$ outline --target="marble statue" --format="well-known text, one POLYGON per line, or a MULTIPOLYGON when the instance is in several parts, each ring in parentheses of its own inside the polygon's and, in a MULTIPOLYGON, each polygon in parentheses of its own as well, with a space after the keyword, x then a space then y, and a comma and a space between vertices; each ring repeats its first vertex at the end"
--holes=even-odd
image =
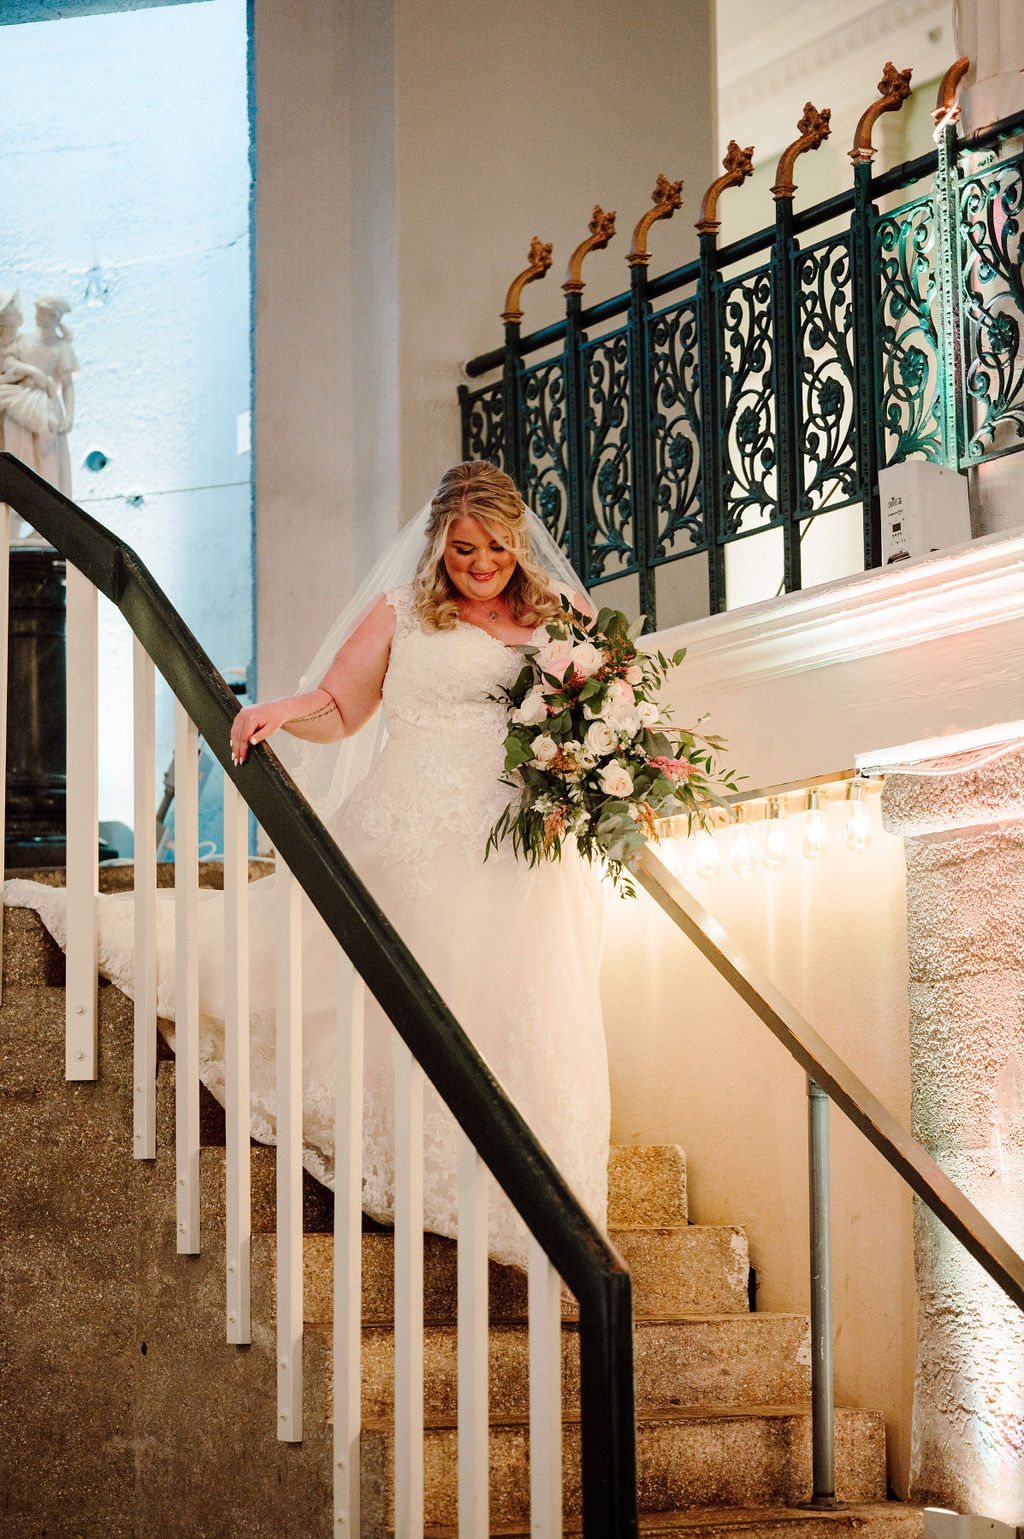
POLYGON ((0 291, 0 418, 3 446, 63 493, 71 495, 71 465, 67 439, 73 425, 74 411, 73 377, 78 368, 68 329, 62 321, 71 306, 58 295, 42 295, 35 301, 35 328, 18 331, 21 320, 17 292, 0 291))

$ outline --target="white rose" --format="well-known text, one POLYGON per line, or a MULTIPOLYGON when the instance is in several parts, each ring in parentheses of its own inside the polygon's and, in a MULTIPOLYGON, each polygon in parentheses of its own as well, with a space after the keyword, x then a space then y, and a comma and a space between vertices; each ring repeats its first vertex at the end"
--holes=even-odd
POLYGON ((652 728, 659 722, 660 714, 659 708, 654 702, 642 701, 636 707, 637 714, 642 725, 646 728, 652 728))
POLYGON ((628 796, 633 791, 633 783, 631 777, 625 768, 616 762, 612 762, 603 769, 599 777, 599 781, 602 789, 606 794, 619 798, 628 796))
POLYGON ((539 724, 547 718, 547 710, 543 690, 536 685, 526 696, 519 708, 512 713, 512 720, 520 725, 534 726, 539 724))
POLYGON ((555 757, 559 750, 559 744, 548 734, 540 734, 534 741, 532 745, 535 759, 541 766, 545 766, 555 757))
POLYGON ((608 722, 619 738, 625 737, 631 740, 637 736, 641 729, 641 720, 636 710, 632 708, 624 708, 608 714, 608 722))
POLYGON ((606 756, 613 752, 616 746, 616 738, 610 727, 604 721, 594 721, 588 729, 584 739, 584 746, 588 753, 593 755, 598 759, 606 756))
POLYGON ((638 665, 634 664, 629 667, 625 674, 625 678, 628 683, 633 686, 639 685, 643 679, 643 674, 642 670, 638 665))
POLYGON ((579 672, 584 678, 591 677, 600 669, 605 660, 604 652, 589 642, 581 642, 572 647, 570 658, 575 672, 579 672))

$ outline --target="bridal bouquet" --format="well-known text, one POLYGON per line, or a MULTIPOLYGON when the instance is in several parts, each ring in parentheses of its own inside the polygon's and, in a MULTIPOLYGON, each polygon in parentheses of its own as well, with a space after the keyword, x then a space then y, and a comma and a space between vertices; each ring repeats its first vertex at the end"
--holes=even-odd
POLYGON ((614 883, 627 895, 635 893, 629 877, 647 840, 657 840, 656 819, 683 814, 704 826, 711 805, 725 805, 718 787, 737 789, 716 766, 722 740, 673 727, 656 694, 671 669, 681 664, 685 648, 672 655, 640 652, 635 644, 644 620, 628 623, 623 613, 604 607, 595 620, 577 610, 564 595, 562 613, 547 622, 548 643, 519 647, 525 663, 515 683, 500 696, 509 706, 509 728, 505 741, 507 783, 519 791, 491 830, 485 854, 510 837, 516 854, 531 864, 560 857, 563 842, 571 837, 587 860, 601 859, 614 883))

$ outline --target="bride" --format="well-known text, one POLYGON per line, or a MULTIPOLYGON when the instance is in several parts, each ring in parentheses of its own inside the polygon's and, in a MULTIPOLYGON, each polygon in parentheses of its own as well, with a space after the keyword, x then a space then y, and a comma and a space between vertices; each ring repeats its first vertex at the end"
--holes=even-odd
MULTIPOLYGON (((373 595, 347 636, 344 616, 329 640, 334 659, 310 672, 316 687, 240 710, 231 726, 231 751, 236 762, 281 729, 306 745, 341 743, 339 764, 329 748, 300 749, 300 784, 314 755, 312 799, 341 848, 596 1222, 604 1227, 609 1126, 608 1072, 597 984, 602 896, 596 876, 574 850, 532 867, 516 860, 509 842, 483 860, 488 833, 512 794, 502 780, 507 709, 496 696, 521 670, 518 651, 556 611, 569 581, 577 607, 591 608, 559 554, 506 475, 487 462, 468 462, 446 470, 428 509, 413 579, 373 595), (365 777, 342 800, 351 751, 382 704, 387 739, 365 777)), ((329 1185, 333 1176, 333 1048, 338 946, 308 904, 303 925, 304 1160, 329 1185)), ((363 1209, 387 1223, 393 1216, 393 1028, 368 994, 365 1051, 363 1209)), ((251 945, 252 1124, 255 1137, 273 1141, 273 945, 251 945)), ((456 1206, 455 1124, 429 1085, 424 1107, 424 1208, 426 1229, 454 1237, 456 1206)), ((213 1093, 223 1098, 223 1022, 220 894, 204 894, 200 967, 202 1074, 213 1093)), ((131 990, 131 897, 101 899, 101 969, 131 990)), ((506 1198, 491 1186, 489 1250, 497 1260, 525 1264, 525 1230, 506 1198)), ((253 934, 273 935, 272 877, 250 888, 253 934)), ((173 1015, 173 934, 162 942, 158 1005, 161 1016, 173 1015)), ((48 924, 56 889, 10 883, 7 899, 37 907, 48 924)), ((397 537, 405 551, 420 533, 416 528, 397 537)))

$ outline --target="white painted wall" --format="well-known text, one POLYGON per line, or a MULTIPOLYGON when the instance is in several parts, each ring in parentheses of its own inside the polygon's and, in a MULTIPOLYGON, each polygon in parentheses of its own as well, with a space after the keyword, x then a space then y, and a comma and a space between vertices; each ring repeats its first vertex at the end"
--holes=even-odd
MULTIPOLYGON (((34 294, 57 290, 70 300, 73 343, 80 364, 75 427, 70 439, 74 498, 136 548, 220 668, 246 670, 252 650, 250 456, 237 454, 236 415, 249 410, 249 189, 245 0, 209 0, 205 3, 2 28, 5 88, 0 96, 0 137, 4 145, 4 246, 0 286, 20 286, 28 325, 34 294), (88 271, 95 261, 108 288, 106 304, 92 309, 83 303, 88 271), (86 453, 100 447, 110 462, 96 475, 82 468, 86 453)), ((130 644, 126 629, 110 610, 102 622, 100 818, 131 821, 131 769, 120 743, 130 708, 130 644)), ((162 772, 172 752, 171 708, 164 691, 159 718, 157 760, 162 772)))
POLYGON ((544 281, 526 290, 526 328, 533 329, 564 313, 560 285, 570 251, 583 238, 595 201, 618 212, 620 233, 610 247, 587 260, 588 295, 602 299, 627 287, 625 255, 632 226, 648 206, 658 172, 687 181, 685 209, 652 234, 653 273, 673 267, 693 254, 699 200, 712 175, 714 74, 710 0, 594 0, 568 11, 530 0, 511 11, 497 0, 383 0, 372 8, 347 0, 257 0, 255 11, 258 152, 256 386, 256 479, 259 538, 259 657, 262 694, 289 690, 372 555, 432 492, 440 472, 460 455, 456 394, 462 360, 501 343, 500 311, 508 283, 523 268, 532 235, 555 242, 555 265, 544 281))
MULTIPOLYGON (((708 728, 728 738, 730 762, 752 790, 852 768, 857 755, 1024 718, 1024 537, 982 540, 956 551, 700 621, 655 638, 664 650, 685 644, 689 652, 668 693, 681 723, 710 712, 708 728)), ((624 1142, 678 1141, 687 1151, 692 1220, 703 1223, 740 1222, 747 1228, 761 1309, 791 1310, 807 1307, 806 1107, 803 1076, 786 1054, 645 896, 610 904, 602 977, 613 1089, 613 1139, 624 1142)), ((831 854, 814 866, 797 853, 800 817, 789 823, 791 851, 786 868, 742 879, 728 868, 710 882, 695 876, 690 846, 666 846, 666 856, 696 896, 891 1110, 909 1127, 906 920, 902 843, 882 832, 875 800, 873 847, 857 857, 844 846, 845 808, 830 809, 831 854)), ((906 1491, 914 1365, 915 1303, 910 1200, 900 1181, 838 1112, 832 1117, 837 1396, 840 1403, 884 1408, 894 1489, 906 1491)))

